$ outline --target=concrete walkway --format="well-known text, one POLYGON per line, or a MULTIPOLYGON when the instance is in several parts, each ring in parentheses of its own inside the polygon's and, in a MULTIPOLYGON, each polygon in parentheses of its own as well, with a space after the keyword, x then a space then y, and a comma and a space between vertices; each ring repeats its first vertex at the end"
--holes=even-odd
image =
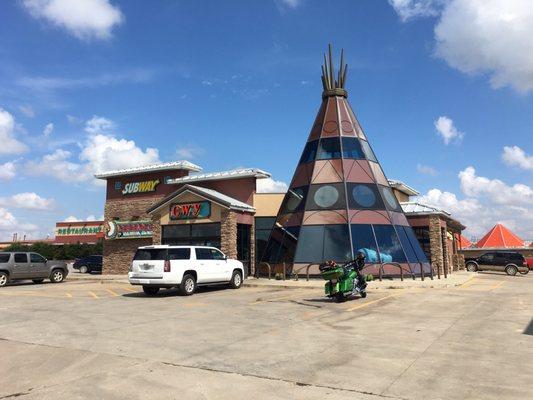
MULTIPOLYGON (((369 282, 369 290, 387 289, 426 288, 448 288, 462 285, 474 277, 477 274, 465 271, 457 271, 445 278, 437 279, 436 277, 432 280, 426 277, 424 281, 419 278, 414 280, 410 278, 406 278, 402 281, 399 279, 383 279, 383 281, 376 280, 369 282)), ((250 287, 264 287, 284 289, 323 289, 325 281, 320 279, 311 279, 307 282, 305 279, 295 280, 278 280, 263 278, 255 279, 257 278, 249 277, 245 280, 244 285, 250 287)), ((126 275, 108 275, 82 274, 77 272, 73 272, 66 277, 68 281, 76 280, 97 282, 104 283, 129 283, 126 275)))

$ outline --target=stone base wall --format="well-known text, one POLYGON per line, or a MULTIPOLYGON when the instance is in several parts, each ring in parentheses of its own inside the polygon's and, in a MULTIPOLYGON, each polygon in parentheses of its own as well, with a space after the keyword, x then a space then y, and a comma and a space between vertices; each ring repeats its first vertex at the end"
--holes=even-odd
POLYGON ((431 216, 429 220, 429 227, 430 247, 431 259, 430 261, 435 271, 434 270, 435 275, 441 274, 442 276, 444 273, 444 264, 442 242, 442 238, 441 227, 439 218, 435 216, 431 216))
POLYGON ((464 255, 460 254, 454 254, 453 257, 454 270, 464 270, 465 268, 465 259, 464 255))

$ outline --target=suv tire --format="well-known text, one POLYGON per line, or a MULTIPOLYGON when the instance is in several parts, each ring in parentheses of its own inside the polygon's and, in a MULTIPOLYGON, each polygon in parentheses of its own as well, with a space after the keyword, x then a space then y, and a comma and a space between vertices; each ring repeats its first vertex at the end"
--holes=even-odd
POLYGON ((84 274, 89 272, 89 270, 87 266, 83 265, 81 267, 80 265, 79 272, 84 274))
POLYGON ((182 281, 180 285, 180 293, 183 295, 187 296, 191 295, 195 292, 196 288, 196 281, 193 275, 189 274, 185 274, 182 279, 182 281))
POLYGON ((5 272, 0 272, 0 287, 6 286, 9 280, 9 277, 7 273, 5 272))
POLYGON ((63 281, 65 276, 64 272, 60 269, 56 269, 52 271, 50 277, 50 281, 53 283, 59 283, 63 281))
POLYGON ((518 268, 516 266, 512 265, 508 265, 507 267, 506 265, 505 271, 507 274, 508 275, 513 276, 517 274, 518 270, 518 268))
POLYGON ((475 263, 468 263, 466 266, 467 271, 471 272, 475 272, 477 271, 477 267, 475 263))
POLYGON ((143 286, 143 290, 146 295, 148 296, 152 296, 156 295, 159 291, 160 289, 159 287, 149 286, 143 286))
POLYGON ((38 284, 43 283, 44 279, 33 279, 33 281, 32 279, 33 283, 38 284))
POLYGON ((230 282, 230 287, 233 289, 237 289, 241 287, 243 282, 242 277, 240 272, 236 271, 234 271, 230 282))

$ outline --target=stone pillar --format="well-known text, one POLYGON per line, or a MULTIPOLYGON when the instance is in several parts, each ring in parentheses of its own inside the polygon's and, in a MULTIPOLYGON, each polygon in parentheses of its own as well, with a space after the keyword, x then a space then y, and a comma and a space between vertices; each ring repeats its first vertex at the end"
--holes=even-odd
POLYGON ((443 228, 441 228, 442 248, 443 266, 447 274, 451 274, 452 270, 450 267, 448 247, 448 243, 446 226, 443 228))
POLYGON ((464 270, 465 268, 465 260, 464 255, 460 254, 454 254, 453 257, 454 269, 460 270, 464 270))
POLYGON ((161 223, 161 216, 159 215, 153 215, 152 221, 153 225, 153 230, 152 228, 153 233, 152 242, 155 245, 160 245, 161 243, 162 236, 161 235, 162 230, 161 223))
POLYGON ((430 248, 431 262, 432 266, 436 269, 435 274, 439 274, 439 271, 442 276, 444 273, 444 265, 442 243, 442 236, 441 232, 440 221, 437 216, 429 216, 429 228, 430 248))
POLYGON ((221 212, 221 251, 225 254, 230 258, 237 259, 237 214, 230 210, 224 209, 221 212))

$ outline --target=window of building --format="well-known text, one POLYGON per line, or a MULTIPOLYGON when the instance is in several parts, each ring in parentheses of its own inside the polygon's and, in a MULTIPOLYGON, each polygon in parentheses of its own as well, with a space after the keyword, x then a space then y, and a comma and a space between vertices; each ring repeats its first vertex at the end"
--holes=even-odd
POLYGON ((375 155, 368 142, 364 140, 361 140, 360 143, 363 151, 367 159, 371 161, 377 162, 375 155))
POLYGON ((352 243, 355 256, 359 252, 361 252, 365 255, 367 263, 380 263, 381 261, 376 244, 374 233, 371 225, 367 224, 352 224, 350 227, 352 235, 352 243))
POLYGON ((221 229, 220 223, 201 223, 199 224, 193 224, 189 225, 191 228, 191 237, 215 237, 220 236, 220 227, 221 229))
POLYGON ((429 232, 427 229, 427 242, 428 250, 427 248, 428 253, 425 252, 423 244, 420 241, 416 236, 412 227, 402 226, 403 229, 411 245, 414 250, 419 262, 426 263, 428 262, 430 252, 429 247, 429 232))
POLYGON ((350 137, 342 137, 342 150, 343 158, 360 159, 364 159, 365 157, 359 139, 350 137))
POLYGON ((321 139, 318 147, 316 159, 319 160, 330 159, 341 158, 340 141, 340 137, 335 137, 331 138, 325 138, 321 139))
POLYGON ((256 261, 260 261, 262 258, 270 236, 271 231, 275 223, 276 218, 270 217, 255 217, 255 253, 256 261))
POLYGON ((162 226, 161 239, 162 244, 179 245, 186 245, 209 246, 220 248, 220 223, 202 223, 200 224, 188 224, 164 225, 162 226))
POLYGON ((244 224, 237 224, 237 259, 246 264, 249 264, 250 258, 250 240, 251 226, 244 224))
POLYGON ((289 213, 299 211, 302 209, 305 202, 307 191, 307 187, 298 187, 300 188, 289 189, 285 198, 284 203, 282 207, 283 213, 289 213))
POLYGON ((169 260, 189 260, 190 258, 190 248, 172 248, 168 250, 168 256, 169 260))
POLYGON ((123 188, 122 187, 121 181, 115 181, 114 186, 115 190, 119 190, 123 188))
POLYGON ((406 258, 395 230, 392 225, 373 225, 376 240, 382 263, 389 262, 396 262, 401 263, 406 262, 406 258))
POLYGON ((350 209, 384 209, 383 201, 381 200, 381 196, 379 196, 376 185, 366 184, 352 183, 348 183, 347 186, 349 196, 348 200, 350 209))
POLYGON ((431 251, 430 242, 429 229, 426 227, 413 227, 412 230, 414 234, 415 237, 419 243, 427 259, 431 259, 431 251))
POLYGON ((307 200, 306 210, 333 210, 344 209, 345 207, 344 185, 341 183, 336 184, 316 185, 311 185, 308 193, 307 200))
POLYGON ((326 260, 333 260, 339 262, 348 261, 351 257, 351 248, 349 240, 349 234, 347 226, 343 224, 341 225, 318 225, 302 226, 300 232, 298 239, 298 245, 294 260, 295 263, 320 263, 326 260))
POLYGON ((167 185, 172 178, 169 176, 165 176, 163 182, 164 180, 165 185, 166 183, 167 185))
POLYGON ((409 263, 417 263, 419 260, 413 247, 405 231, 402 226, 396 226, 396 231, 399 239, 403 248, 405 254, 409 263))
POLYGON ((318 144, 318 140, 308 142, 305 147, 300 160, 300 164, 305 163, 311 162, 311 161, 315 160, 318 144))
POLYGON ((352 257, 349 234, 348 227, 345 223, 341 225, 326 225, 324 232, 324 253, 322 259, 324 260, 347 261, 351 259, 352 257))
POLYGON ((392 191, 389 187, 382 186, 378 186, 381 192, 386 205, 388 210, 395 211, 400 211, 401 209, 400 205, 392 191))

